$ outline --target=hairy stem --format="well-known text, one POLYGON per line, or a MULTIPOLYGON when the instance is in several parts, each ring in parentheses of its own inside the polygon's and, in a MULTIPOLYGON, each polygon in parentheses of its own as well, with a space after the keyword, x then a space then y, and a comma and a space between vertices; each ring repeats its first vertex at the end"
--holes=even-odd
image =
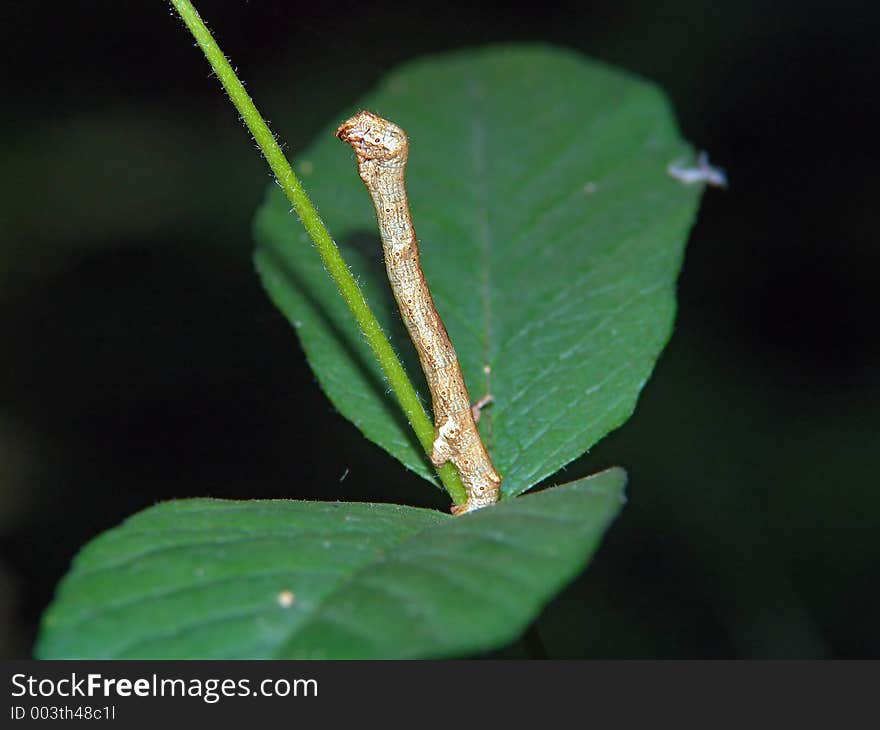
MULTIPOLYGON (((434 428, 410 380, 346 264, 339 250, 295 174, 272 133, 208 29, 189 0, 169 0, 196 40, 267 161, 279 186, 287 197, 322 258, 326 269, 333 279, 379 363, 406 417, 426 453, 430 456, 434 447, 434 428)), ((464 504, 468 497, 455 467, 448 463, 438 470, 441 481, 456 505, 464 504)))

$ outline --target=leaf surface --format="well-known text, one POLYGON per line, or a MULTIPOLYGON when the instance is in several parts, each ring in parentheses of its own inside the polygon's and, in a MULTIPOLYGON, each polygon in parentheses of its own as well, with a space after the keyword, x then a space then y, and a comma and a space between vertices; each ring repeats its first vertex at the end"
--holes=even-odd
MULTIPOLYGON (((653 85, 565 50, 542 46, 502 46, 423 59, 392 72, 372 93, 338 116, 298 158, 297 170, 424 398, 429 394, 385 279, 375 215, 350 150, 333 136, 334 126, 358 109, 368 108, 400 124, 411 136, 408 188, 426 276, 458 354, 472 400, 493 394, 479 426, 503 481, 504 496, 520 494, 578 456, 627 419, 671 331, 675 308, 675 283, 701 191, 670 178, 667 165, 691 158, 663 95, 653 85)), ((270 297, 295 326, 318 381, 339 411, 409 468, 433 481, 433 472, 387 389, 377 365, 284 197, 274 186, 256 217, 257 267, 270 297)))
POLYGON ((613 468, 594 476, 455 518, 439 512, 387 504, 195 499, 168 502, 149 508, 92 541, 80 552, 44 617, 37 653, 40 658, 417 658, 454 656, 488 650, 517 638, 556 591, 581 570, 622 505, 625 472, 613 468))

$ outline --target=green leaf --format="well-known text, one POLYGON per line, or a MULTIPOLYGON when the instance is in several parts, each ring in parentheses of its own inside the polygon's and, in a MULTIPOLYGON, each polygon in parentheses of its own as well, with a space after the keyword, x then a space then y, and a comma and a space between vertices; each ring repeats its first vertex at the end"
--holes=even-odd
MULTIPOLYGON (((339 113, 313 145, 296 156, 303 182, 360 281, 371 304, 422 393, 427 394, 417 360, 397 314, 384 273, 374 211, 349 149, 333 137, 334 127, 358 108, 369 108, 400 124, 411 138, 408 184, 425 273, 459 356, 472 400, 491 392, 495 399, 479 425, 503 479, 503 495, 519 494, 574 459, 627 419, 671 331, 675 308, 675 282, 700 195, 700 186, 686 186, 668 176, 667 165, 691 157, 662 94, 650 84, 567 51, 541 46, 505 46, 433 57, 402 66, 353 107, 339 113)), ((257 266, 270 297, 295 326, 318 381, 339 411, 409 468, 433 481, 433 472, 387 390, 377 365, 280 191, 272 190, 256 216, 257 266)))
POLYGON ((581 570, 622 505, 625 472, 613 468, 595 476, 455 518, 439 512, 387 504, 268 501, 239 502, 209 499, 167 502, 145 510, 92 541, 78 555, 44 618, 36 653, 41 658, 393 658, 453 656, 492 649, 517 637, 554 593, 581 570))

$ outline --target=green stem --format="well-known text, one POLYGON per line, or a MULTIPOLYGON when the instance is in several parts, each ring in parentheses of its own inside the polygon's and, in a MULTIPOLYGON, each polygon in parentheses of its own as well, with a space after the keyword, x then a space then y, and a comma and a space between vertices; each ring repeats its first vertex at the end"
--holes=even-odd
MULTIPOLYGON (((189 0, 170 0, 201 48, 267 161, 280 187, 285 193, 323 260, 325 267, 335 282, 380 365, 405 415, 426 453, 430 454, 433 448, 434 428, 405 371, 369 306, 335 243, 284 155, 275 138, 208 29, 189 0)), ((466 503, 466 493, 457 472, 450 462, 437 471, 443 484, 457 506, 466 503)))

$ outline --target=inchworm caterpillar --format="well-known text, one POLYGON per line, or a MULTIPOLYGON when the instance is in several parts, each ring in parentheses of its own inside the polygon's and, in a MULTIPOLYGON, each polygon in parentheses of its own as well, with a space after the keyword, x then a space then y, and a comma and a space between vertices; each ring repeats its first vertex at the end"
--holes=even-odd
POLYGON ((435 426, 435 436, 431 460, 438 467, 450 460, 457 469, 468 494, 467 503, 451 508, 454 514, 467 512, 498 501, 501 478, 492 464, 476 426, 469 397, 454 348, 435 306, 420 266, 418 243, 411 219, 405 185, 405 167, 408 156, 408 138, 400 127, 367 111, 362 111, 341 125, 336 136, 353 147, 357 156, 359 173, 371 196, 376 210, 388 278, 403 319, 418 354, 432 397, 435 426))

